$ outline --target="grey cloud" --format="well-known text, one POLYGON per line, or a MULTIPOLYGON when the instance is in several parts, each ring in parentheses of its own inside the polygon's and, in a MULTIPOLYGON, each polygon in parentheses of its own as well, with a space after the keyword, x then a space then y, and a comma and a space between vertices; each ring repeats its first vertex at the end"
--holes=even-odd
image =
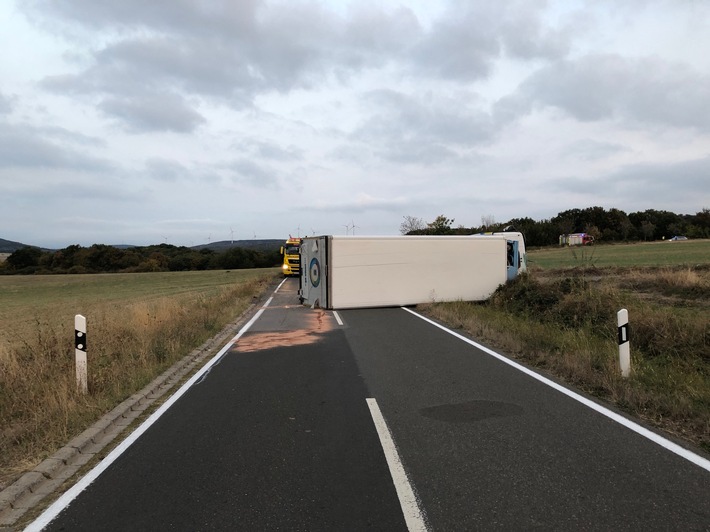
POLYGON ((420 69, 422 74, 451 79, 469 81, 489 77, 494 62, 505 53, 512 57, 527 59, 537 58, 558 59, 566 55, 570 47, 570 32, 568 28, 557 29, 544 27, 542 17, 546 2, 525 0, 504 2, 472 2, 466 1, 452 2, 451 8, 411 50, 411 59, 416 69, 420 69))
POLYGON ((309 207, 312 211, 327 212, 333 212, 343 214, 361 214, 367 212, 377 211, 394 212, 400 212, 402 208, 408 204, 409 200, 404 197, 386 197, 388 198, 374 196, 364 193, 359 193, 347 202, 335 203, 315 203, 309 207))
POLYGON ((40 188, 34 189, 26 195, 35 201, 54 200, 65 198, 73 200, 89 200, 114 203, 127 203, 132 204, 147 202, 145 191, 129 187, 117 182, 88 183, 67 178, 57 182, 51 183, 40 188))
POLYGON ((147 94, 142 96, 126 97, 108 97, 99 104, 99 108, 108 115, 116 117, 124 123, 130 132, 170 131, 186 133, 193 131, 206 121, 202 116, 191 108, 181 95, 166 93, 168 94, 147 94))
POLYGON ((369 134, 418 138, 422 140, 447 142, 457 145, 465 145, 489 140, 493 132, 489 115, 471 108, 468 102, 476 99, 474 94, 464 93, 450 96, 428 93, 415 97, 389 90, 370 92, 366 97, 367 101, 378 108, 377 116, 371 118, 363 131, 369 134))
POLYGON ((529 111, 535 106, 560 108, 580 121, 594 121, 611 119, 625 121, 631 125, 651 125, 658 124, 679 127, 689 127, 704 131, 710 130, 710 77, 700 74, 681 64, 670 63, 657 58, 630 59, 615 55, 589 55, 576 60, 561 61, 541 69, 524 82, 517 93, 500 101, 497 110, 500 116, 509 119, 529 111))
MULTIPOLYGON (((501 17, 501 40, 506 53, 512 57, 520 58, 525 60, 538 58, 553 60, 565 57, 570 51, 573 28, 564 24, 561 28, 544 27, 542 14, 547 8, 547 2, 541 1, 520 0, 516 2, 507 2, 503 4, 505 10, 501 17)), ((498 3, 491 5, 501 7, 498 3)))
POLYGON ((407 48, 412 43, 422 38, 423 30, 415 14, 408 8, 400 7, 394 10, 391 14, 355 3, 345 22, 345 26, 342 32, 344 41, 349 49, 367 51, 372 54, 386 54, 397 53, 407 48))
POLYGON ((356 163, 362 166, 364 161, 372 151, 369 148, 362 144, 348 142, 348 143, 340 145, 330 151, 328 157, 333 160, 347 162, 348 164, 352 163, 356 163))
MULTIPOLYGON (((297 88, 312 88, 330 75, 345 81, 363 69, 379 68, 398 59, 409 63, 408 72, 414 76, 443 77, 460 81, 470 81, 488 76, 492 65, 503 53, 522 58, 559 58, 567 52, 568 44, 565 31, 548 28, 541 22, 544 4, 521 1, 503 4, 455 2, 450 10, 427 30, 422 27, 412 11, 403 7, 388 11, 371 7, 354 6, 343 17, 321 5, 312 3, 276 3, 253 1, 237 14, 229 1, 210 6, 194 2, 144 2, 98 3, 86 0, 71 0, 49 6, 49 13, 90 28, 112 28, 118 30, 118 38, 94 53, 94 65, 76 75, 56 76, 45 81, 45 87, 64 92, 106 94, 117 100, 147 91, 175 91, 226 100, 238 107, 250 105, 255 95, 265 91, 287 92, 297 88)), ((115 104, 103 108, 115 109, 115 104)))
POLYGON ((234 3, 225 1, 211 4, 183 1, 101 3, 83 0, 70 0, 45 6, 46 10, 34 15, 44 17, 49 14, 89 28, 112 28, 118 31, 118 38, 94 53, 94 65, 77 75, 48 78, 45 83, 46 88, 76 92, 103 92, 115 95, 168 86, 191 92, 229 100, 245 106, 258 91, 273 90, 284 92, 300 87, 309 88, 331 72, 342 76, 343 69, 356 71, 380 60, 382 53, 399 50, 420 30, 412 12, 401 7, 390 14, 380 10, 354 10, 351 19, 344 18, 314 3, 268 3, 260 1, 234 3))
POLYGON ((443 145, 439 144, 424 143, 417 141, 404 141, 402 142, 392 142, 385 146, 386 149, 382 150, 375 149, 374 154, 379 157, 386 160, 402 164, 413 164, 432 165, 441 163, 441 162, 454 160, 458 157, 457 153, 443 145))
POLYGON ((11 98, 7 97, 0 92, 0 114, 9 114, 12 110, 13 107, 11 98))
POLYGON ((241 182, 260 188, 272 188, 278 186, 278 180, 274 172, 248 159, 243 158, 231 162, 223 167, 234 173, 235 180, 241 182))
POLYGON ((184 183, 191 182, 203 185, 207 184, 211 186, 219 184, 222 180, 217 167, 206 167, 202 165, 194 164, 187 166, 180 163, 174 160, 157 157, 146 159, 144 164, 147 175, 156 181, 160 181, 172 183, 182 182, 184 183))
POLYGON ((247 139, 240 143, 237 148, 256 156, 273 161, 284 162, 294 161, 303 159, 303 152, 300 148, 293 146, 283 147, 273 142, 255 139, 247 139))
POLYGON ((99 96, 97 107, 107 116, 115 119, 131 132, 169 131, 180 132, 192 132, 206 121, 192 106, 185 97, 175 91, 168 83, 158 84, 147 81, 133 81, 151 79, 149 68, 143 69, 136 65, 124 63, 119 66, 108 66, 104 68, 91 68, 83 75, 67 75, 47 77, 40 83, 44 88, 61 94, 87 95, 90 99, 94 93, 99 96))
POLYGON ((106 141, 100 138, 83 134, 60 127, 45 127, 43 128, 36 128, 36 131, 45 136, 60 141, 77 145, 81 147, 102 147, 106 146, 106 141))
MULTIPOLYGON (((41 20, 57 20, 91 30, 114 31, 116 36, 93 54, 93 64, 77 74, 48 77, 43 81, 44 88, 66 94, 97 96, 101 110, 125 123, 129 131, 193 131, 203 119, 184 99, 191 95, 225 101, 237 108, 250 107, 256 94, 271 91, 286 92, 300 88, 311 89, 332 75, 343 82, 366 69, 380 68, 400 61, 406 71, 416 77, 442 77, 458 81, 469 81, 489 76, 493 62, 503 54, 524 58, 559 58, 568 52, 567 32, 543 25, 544 2, 518 0, 501 4, 457 2, 429 29, 423 29, 413 11, 402 6, 389 10, 355 4, 342 16, 320 3, 251 1, 234 3, 226 0, 208 3, 179 0, 96 2, 92 0, 69 0, 47 4, 35 1, 25 8, 41 20), (154 94, 168 93, 165 101, 157 102, 154 94)), ((443 126, 452 126, 454 133, 478 138, 491 136, 483 124, 488 118, 482 115, 472 117, 470 112, 460 120, 451 112, 445 121, 440 117, 427 129, 439 139, 447 136, 443 126)))
POLYGON ((110 44, 94 54, 94 64, 79 74, 47 76, 40 84, 46 89, 61 94, 84 95, 97 95, 114 99, 149 98, 158 93, 168 93, 173 102, 185 98, 179 94, 198 94, 228 101, 237 107, 243 107, 247 105, 255 92, 261 88, 263 81, 251 73, 249 63, 241 56, 238 48, 232 48, 228 45, 183 38, 162 36, 147 38, 143 37, 110 44))
POLYGON ((565 152, 566 156, 587 161, 593 161, 605 159, 613 155, 623 152, 627 152, 631 149, 622 145, 608 142, 598 141, 590 139, 583 139, 575 142, 568 146, 565 152))
POLYGON ((128 32, 131 28, 150 29, 166 32, 182 31, 187 32, 200 31, 210 35, 217 28, 224 32, 233 31, 243 32, 249 30, 253 24, 258 8, 263 4, 263 0, 241 0, 234 2, 227 0, 217 0, 213 2, 195 2, 191 0, 123 0, 119 2, 87 0, 73 0, 47 3, 41 0, 27 0, 22 7, 34 17, 45 17, 55 22, 60 20, 70 25, 76 24, 92 29, 105 29, 112 28, 128 32))
POLYGON ((670 163, 648 163, 627 165, 607 174, 587 179, 580 179, 573 176, 549 181, 540 187, 553 191, 573 192, 581 194, 589 194, 593 192, 596 197, 604 197, 619 204, 626 203, 653 205, 666 205, 674 201, 681 204, 710 202, 710 193, 707 186, 710 175, 710 157, 670 163))
POLYGON ((69 169, 84 171, 105 171, 113 169, 110 163, 101 159, 89 156, 70 147, 63 145, 61 141, 70 134, 62 130, 60 135, 56 135, 56 130, 37 128, 26 126, 13 126, 0 123, 0 167, 50 168, 69 169))
POLYGON ((703 201, 710 201, 710 191, 707 186, 710 179, 710 157, 665 164, 647 164, 629 165, 610 175, 605 181, 608 187, 618 187, 619 192, 624 196, 632 196, 637 200, 645 200, 651 204, 668 201, 680 201, 685 204, 703 201))
POLYGON ((99 81, 102 90, 110 93, 116 81, 121 85, 121 77, 128 75, 129 87, 134 85, 153 87, 166 85, 179 87, 186 91, 233 99, 242 92, 252 92, 262 85, 260 78, 252 74, 249 60, 239 46, 231 46, 229 41, 221 43, 184 36, 162 36, 121 41, 105 48, 96 54, 96 66, 86 74, 99 81))
POLYGON ((609 196, 616 194, 615 184, 608 182, 606 178, 602 179, 598 177, 590 178, 581 178, 575 175, 568 175, 564 177, 546 180, 541 182, 537 188, 540 190, 547 190, 556 193, 562 192, 567 194, 572 193, 581 195, 595 193, 596 197, 603 191, 607 191, 609 196))
POLYGON ((374 91, 367 96, 367 102, 377 108, 376 113, 372 115, 353 133, 352 137, 378 147, 377 152, 387 159, 398 161, 408 160, 415 163, 436 163, 456 157, 456 153, 445 145, 464 148, 490 141, 495 134, 495 127, 489 115, 473 109, 466 105, 466 101, 473 99, 473 95, 463 94, 448 97, 429 94, 420 99, 392 91, 374 91))
POLYGON ((170 160, 159 158, 153 158, 147 160, 145 164, 147 170, 150 176, 159 181, 175 182, 190 176, 190 173, 184 166, 177 162, 170 160))
POLYGON ((97 89, 91 85, 85 77, 72 74, 63 74, 61 75, 55 75, 47 76, 39 82, 39 86, 47 90, 62 94, 75 94, 91 92, 97 89))
POLYGON ((440 76, 450 79, 462 79, 468 81, 487 77, 490 73, 494 59, 500 55, 501 46, 492 29, 480 23, 475 16, 469 14, 459 19, 438 21, 431 32, 424 37, 412 50, 411 60, 416 70, 421 70, 422 74, 436 77, 440 76))
POLYGON ((286 2, 281 4, 264 2, 251 34, 238 43, 243 64, 247 65, 251 83, 247 86, 262 90, 274 90, 286 92, 296 88, 311 88, 332 74, 344 80, 366 68, 378 67, 405 49, 420 32, 419 23, 410 9, 399 8, 390 13, 379 9, 358 7, 351 10, 347 16, 342 17, 316 3, 286 2))

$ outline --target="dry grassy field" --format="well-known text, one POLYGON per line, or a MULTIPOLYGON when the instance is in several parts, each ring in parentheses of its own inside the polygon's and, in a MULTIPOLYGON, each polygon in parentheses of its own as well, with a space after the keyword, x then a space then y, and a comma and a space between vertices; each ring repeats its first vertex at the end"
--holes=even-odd
POLYGON ((33 276, 0 276, 0 422, 0 489, 23 471, 33 466, 127 397, 139 390, 164 370, 219 331, 243 312, 257 295, 278 275, 278 270, 252 270, 119 274, 33 276), (76 389, 74 362, 74 317, 77 313, 87 317, 87 338, 89 366, 89 394, 80 396, 76 389))

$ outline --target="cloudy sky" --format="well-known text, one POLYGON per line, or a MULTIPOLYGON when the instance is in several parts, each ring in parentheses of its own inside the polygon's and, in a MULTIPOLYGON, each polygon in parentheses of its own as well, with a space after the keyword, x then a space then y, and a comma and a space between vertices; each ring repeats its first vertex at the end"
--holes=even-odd
POLYGON ((433 220, 439 213, 455 219, 454 226, 479 226, 483 216, 502 222, 514 217, 550 218, 562 210, 599 205, 631 212, 651 208, 692 214, 710 205, 710 3, 705 0, 519 0, 403 1, 264 0, 2 0, 0 8, 0 238, 55 248, 77 243, 196 245, 218 240, 285 237, 289 234, 397 234, 404 215, 433 220))

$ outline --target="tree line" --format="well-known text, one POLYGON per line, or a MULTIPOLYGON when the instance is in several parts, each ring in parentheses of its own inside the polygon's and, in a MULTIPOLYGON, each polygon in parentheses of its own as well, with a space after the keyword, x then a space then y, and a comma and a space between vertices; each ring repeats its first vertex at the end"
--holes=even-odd
POLYGON ((681 235, 690 238, 710 238, 710 209, 706 208, 693 215, 678 214, 667 211, 650 209, 644 211, 627 214, 623 211, 615 208, 607 209, 597 206, 581 209, 572 209, 561 212, 552 218, 538 221, 528 218, 514 218, 503 223, 497 223, 492 216, 483 216, 481 226, 468 228, 461 226, 453 227, 454 220, 440 214, 432 223, 413 216, 405 216, 400 228, 401 235, 464 235, 490 231, 501 231, 505 229, 522 232, 528 246, 546 246, 558 244, 560 235, 574 233, 587 233, 594 237, 596 242, 626 242, 659 240, 681 235))
MULTIPOLYGON (((607 209, 596 206, 582 209, 571 209, 558 213, 555 217, 537 221, 530 218, 515 218, 498 224, 491 215, 483 216, 479 227, 454 227, 454 219, 441 215, 431 222, 412 216, 405 216, 400 228, 402 235, 465 235, 489 231, 518 231, 523 233, 528 247, 557 245, 561 234, 584 232, 593 236, 596 242, 623 242, 659 240, 681 235, 691 238, 710 238, 710 209, 706 208, 692 215, 652 209, 628 214, 616 208, 607 209)), ((24 247, 13 252, 0 267, 0 274, 139 272, 153 272, 274 267, 281 263, 282 257, 277 249, 267 251, 235 247, 219 252, 206 248, 196 249, 166 244, 127 248, 123 249, 108 245, 96 244, 89 247, 74 245, 55 251, 42 250, 36 247, 24 247)))
POLYGON ((7 274, 108 273, 157 272, 199 270, 260 268, 277 266, 282 260, 278 249, 266 251, 234 247, 219 252, 206 248, 197 250, 188 247, 165 244, 127 248, 123 249, 108 245, 95 244, 89 247, 74 245, 55 251, 47 251, 34 247, 25 247, 17 250, 7 257, 6 261, 0 264, 0 273, 7 274))

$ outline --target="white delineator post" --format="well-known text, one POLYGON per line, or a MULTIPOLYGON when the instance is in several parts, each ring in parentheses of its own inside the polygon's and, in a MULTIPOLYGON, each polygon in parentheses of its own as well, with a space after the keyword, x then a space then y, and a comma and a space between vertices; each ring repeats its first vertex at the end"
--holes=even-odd
POLYGON ((88 393, 87 360, 86 323, 86 318, 81 315, 75 315, 75 355, 76 369, 77 389, 83 394, 88 393))
POLYGON ((619 360, 621 373, 623 377, 629 377, 631 366, 629 336, 628 313, 627 309, 621 309, 617 314, 618 337, 619 351, 619 360))

